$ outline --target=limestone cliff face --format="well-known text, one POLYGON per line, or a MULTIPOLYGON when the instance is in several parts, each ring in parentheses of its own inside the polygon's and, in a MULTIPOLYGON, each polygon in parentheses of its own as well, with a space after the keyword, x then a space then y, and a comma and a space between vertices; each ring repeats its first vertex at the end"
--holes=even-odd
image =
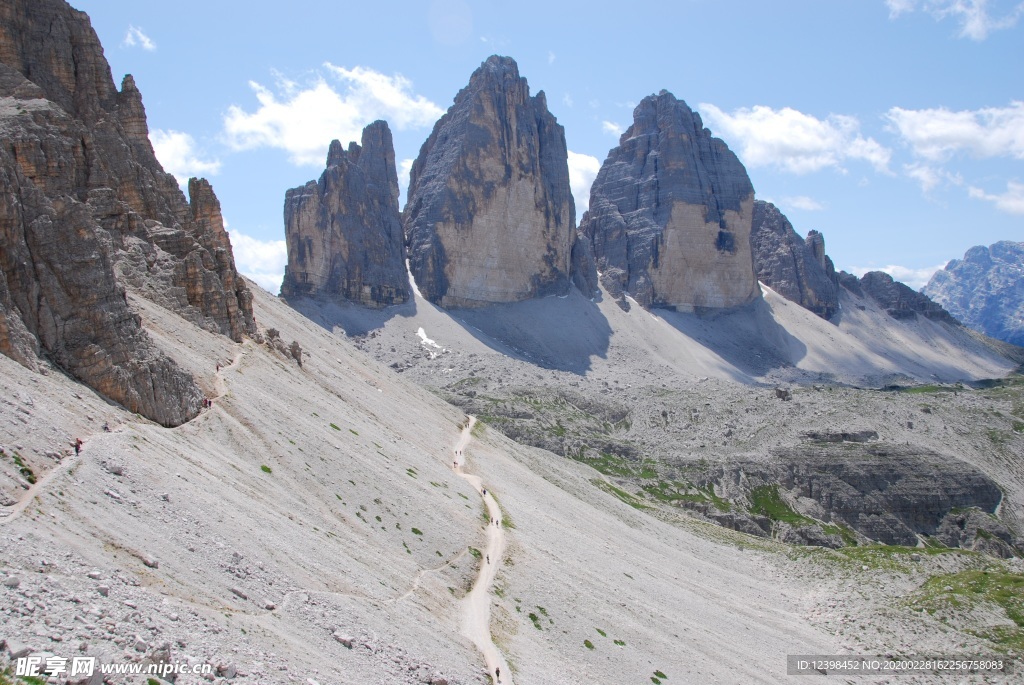
POLYGON ((511 58, 492 56, 473 73, 468 86, 458 93, 452 106, 436 125, 412 167, 409 196, 403 218, 412 273, 423 296, 444 307, 472 307, 490 303, 513 302, 550 294, 563 294, 570 286, 571 251, 575 237, 575 209, 570 189, 564 131, 547 108, 543 91, 531 98, 526 80, 520 77, 516 63, 511 58))
POLYGON ((11 0, 0 5, 0 249, 0 351, 32 368, 42 355, 111 399, 164 425, 176 425, 197 414, 202 398, 193 380, 154 348, 127 304, 125 286, 199 324, 238 340, 253 327, 250 293, 237 273, 216 199, 206 181, 190 182, 191 205, 186 201, 173 177, 163 172, 152 151, 141 96, 129 75, 118 91, 87 16, 59 0, 11 0))
POLYGON ((962 259, 951 260, 945 267, 934 274, 922 292, 944 307, 967 326, 994 338, 1024 347, 1024 242, 1001 241, 989 246, 976 246, 969 249, 962 259))
POLYGON ((726 308, 744 304, 759 296, 750 244, 754 191, 743 166, 722 141, 712 137, 697 114, 666 90, 647 97, 634 109, 634 121, 605 160, 592 186, 590 208, 582 220, 580 230, 591 242, 601 281, 613 296, 625 290, 644 307, 672 307, 686 312, 699 308, 726 308))
POLYGON ((823 236, 814 230, 809 233, 806 241, 798 235, 784 214, 771 203, 755 200, 753 214, 751 241, 758 280, 788 299, 826 319, 831 318, 838 309, 838 282, 833 264, 825 253, 823 236))
POLYGON ((326 168, 318 182, 311 181, 286 193, 284 213, 288 260, 281 292, 285 297, 306 296, 353 302, 372 307, 404 303, 409 297, 408 279, 404 259, 404 240, 398 203, 399 192, 391 132, 385 122, 377 121, 364 128, 361 145, 352 142, 346 152, 337 139, 330 144, 326 168))

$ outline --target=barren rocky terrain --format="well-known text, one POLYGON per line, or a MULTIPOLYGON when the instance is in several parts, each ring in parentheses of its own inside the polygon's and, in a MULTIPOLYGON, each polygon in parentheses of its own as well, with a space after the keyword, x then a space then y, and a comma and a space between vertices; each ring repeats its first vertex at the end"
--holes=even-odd
MULTIPOLYGON (((588 376, 552 370, 502 354, 507 366, 491 366, 495 352, 471 334, 456 339, 421 299, 415 317, 395 316, 359 344, 382 345, 387 327, 395 328, 394 347, 418 362, 400 374, 254 286, 257 321, 303 346, 303 364, 269 346, 211 334, 144 300, 132 300, 157 345, 198 378, 214 406, 179 428, 164 428, 111 406, 57 372, 39 376, 4 358, 1 426, 5 469, 16 452, 37 481, 0 520, 4 636, 8 649, 99 655, 109 660, 166 659, 212 665, 215 679, 256 683, 487 682, 482 657, 462 629, 466 596, 480 567, 487 538, 479 494, 451 468, 466 414, 410 381, 436 365, 438 378, 456 384, 454 359, 474 360, 458 372, 500 387, 553 388, 555 382, 609 384, 608 404, 642 395, 637 378, 611 377, 598 356, 588 376), (86 440, 80 457, 70 454, 74 437, 86 440)), ((508 667, 503 683, 646 682, 658 671, 679 682, 776 682, 785 679, 786 655, 871 652, 910 654, 988 653, 1013 648, 1020 632, 997 599, 954 608, 955 588, 976 569, 1010 581, 1024 572, 1019 561, 965 552, 864 547, 834 551, 785 544, 732 531, 633 492, 632 480, 614 478, 579 460, 513 442, 488 423, 478 423, 464 452, 465 471, 478 476, 501 507, 506 546, 490 595, 490 633, 508 667), (993 641, 985 631, 1007 631, 1009 643, 993 641)), ((692 435, 694 455, 717 454, 730 420, 741 437, 756 424, 743 409, 761 412, 759 446, 785 441, 808 425, 848 427, 850 421, 821 418, 846 406, 857 411, 854 428, 872 428, 891 443, 909 435, 978 465, 1007 488, 1001 517, 1019 516, 1020 436, 1012 430, 1013 388, 926 393, 883 393, 838 385, 797 387, 792 401, 776 400, 771 386, 667 375, 649 382, 672 404, 681 445, 692 435), (680 420, 678 408, 697 409, 702 418, 680 420), (911 416, 915 429, 897 426, 911 416)), ((630 407, 631 423, 656 422, 661 413, 630 407)), ((922 674, 900 682, 929 682, 922 674)))

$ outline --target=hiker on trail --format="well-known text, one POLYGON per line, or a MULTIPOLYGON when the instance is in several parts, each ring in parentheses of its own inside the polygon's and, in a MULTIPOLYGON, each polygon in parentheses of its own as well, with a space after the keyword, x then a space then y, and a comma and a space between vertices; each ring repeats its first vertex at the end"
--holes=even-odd
POLYGON ((487 492, 486 488, 483 488, 482 491, 482 496, 486 497, 487 493, 487 492))
POLYGON ((216 365, 216 371, 219 372, 220 370, 220 365, 218 362, 216 365))
POLYGON ((75 452, 76 456, 80 454, 81 449, 83 445, 83 442, 81 438, 77 438, 75 444, 75 452))
POLYGON ((495 672, 495 676, 499 683, 500 681, 500 667, 497 667, 495 672))
POLYGON ((487 564, 491 563, 490 562, 489 559, 489 555, 486 555, 487 564))

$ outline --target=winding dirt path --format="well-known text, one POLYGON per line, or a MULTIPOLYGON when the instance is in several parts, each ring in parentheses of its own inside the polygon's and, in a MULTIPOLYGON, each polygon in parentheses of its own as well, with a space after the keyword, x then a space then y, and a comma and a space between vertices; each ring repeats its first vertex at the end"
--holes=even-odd
POLYGON ((470 417, 454 448, 454 464, 456 473, 471 484, 481 495, 491 518, 498 521, 499 525, 487 525, 487 542, 480 569, 472 589, 463 600, 463 612, 462 633, 474 643, 484 656, 486 666, 493 682, 511 685, 513 681, 510 670, 503 656, 493 642, 490 631, 490 589, 498 572, 505 549, 505 534, 501 525, 502 513, 495 499, 486 489, 480 477, 464 471, 465 462, 464 451, 471 440, 471 431, 476 422, 475 417, 470 417), (500 679, 496 674, 498 669, 502 672, 500 679))
MULTIPOLYGON (((81 453, 69 456, 63 459, 34 483, 30 487, 16 504, 10 507, 0 507, 0 524, 8 523, 18 517, 47 487, 52 480, 59 476, 70 472, 82 458, 90 445, 107 434, 122 432, 123 424, 106 433, 99 433, 86 436, 81 453)), ((217 394, 211 399, 221 399, 227 392, 223 372, 236 369, 248 350, 242 349, 235 356, 230 364, 219 368, 216 372, 214 378, 214 389, 217 394)), ((175 428, 179 428, 200 419, 206 414, 201 410, 195 417, 175 428)))

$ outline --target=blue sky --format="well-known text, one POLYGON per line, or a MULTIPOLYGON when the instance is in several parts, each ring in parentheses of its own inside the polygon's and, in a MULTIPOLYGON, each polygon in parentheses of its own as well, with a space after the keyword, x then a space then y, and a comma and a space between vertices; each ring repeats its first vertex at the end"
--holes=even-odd
POLYGON ((240 269, 276 293, 285 259, 282 210, 285 190, 320 176, 330 139, 357 140, 364 124, 384 117, 394 132, 398 165, 408 167, 432 127, 477 66, 492 53, 513 56, 534 92, 545 90, 550 108, 566 131, 578 218, 586 207, 587 186, 642 97, 666 88, 701 114, 707 127, 726 141, 748 169, 758 197, 780 205, 800 234, 819 229, 837 267, 857 272, 880 267, 918 288, 932 271, 976 244, 1024 239, 1024 0, 681 0, 637 4, 472 0, 346 2, 314 0, 288 6, 256 0, 177 0, 172 4, 112 0, 72 0, 72 5, 90 14, 117 82, 131 72, 143 96, 154 146, 164 166, 184 183, 191 174, 209 177, 221 202, 240 269))

